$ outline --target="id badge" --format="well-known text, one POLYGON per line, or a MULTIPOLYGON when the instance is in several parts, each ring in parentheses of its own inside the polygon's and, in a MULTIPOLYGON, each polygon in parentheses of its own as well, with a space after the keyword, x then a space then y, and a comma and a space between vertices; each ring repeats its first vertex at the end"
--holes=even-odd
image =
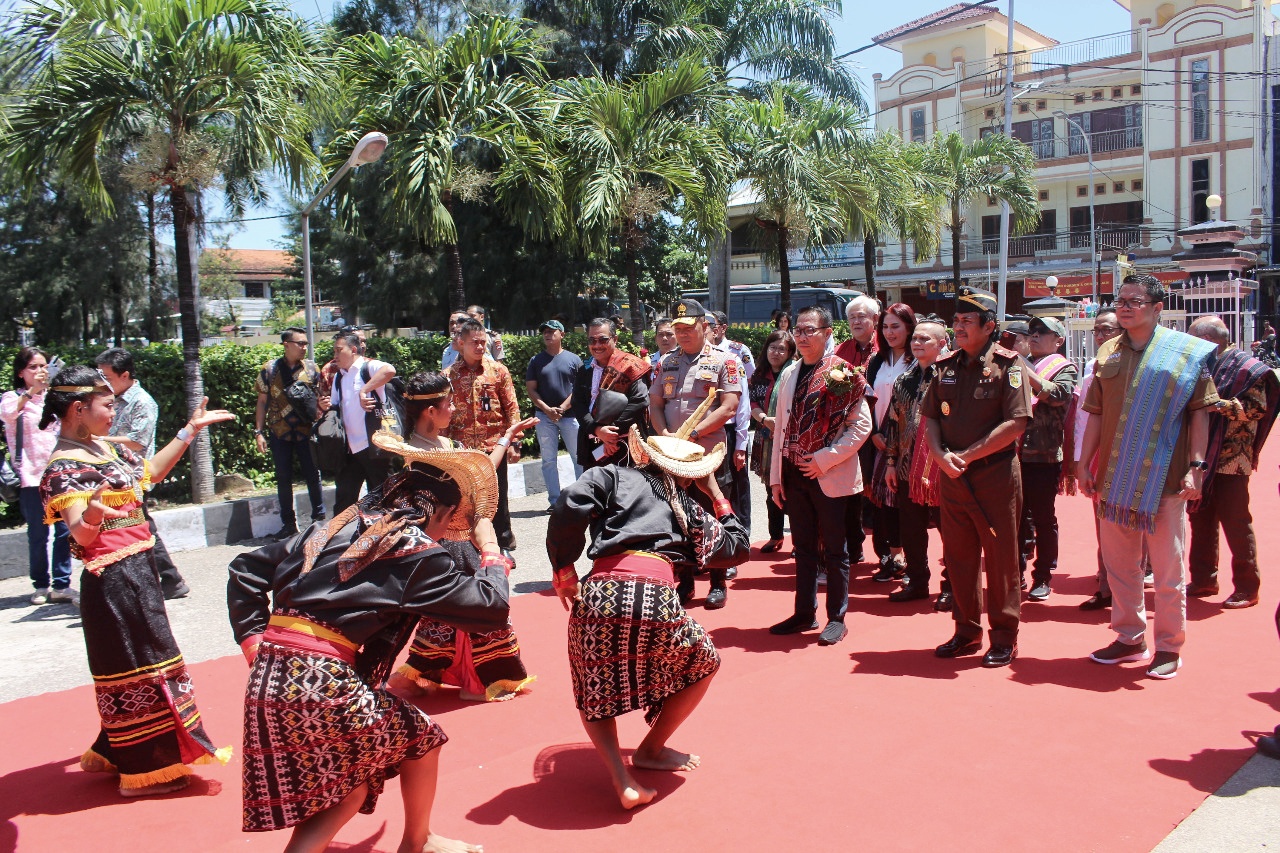
POLYGON ((487 394, 480 397, 481 410, 487 413, 491 411, 492 406, 490 397, 487 394))

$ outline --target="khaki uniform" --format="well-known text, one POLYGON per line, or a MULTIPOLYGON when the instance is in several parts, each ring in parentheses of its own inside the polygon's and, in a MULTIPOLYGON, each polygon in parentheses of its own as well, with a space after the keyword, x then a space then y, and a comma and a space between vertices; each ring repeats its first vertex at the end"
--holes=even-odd
MULTIPOLYGON (((656 379, 650 390, 651 398, 661 402, 667 429, 673 432, 683 425, 692 413, 706 400, 709 389, 714 388, 719 392, 739 393, 742 369, 738 360, 729 353, 707 344, 699 355, 691 357, 678 348, 661 360, 656 379)), ((727 439, 724 425, 712 432, 699 435, 697 443, 708 451, 727 439)))
MULTIPOLYGON (((1020 470, 1014 444, 971 463, 962 478, 941 477, 941 529, 944 558, 953 589, 955 634, 968 640, 981 639, 981 599, 979 587, 982 557, 986 559, 986 598, 992 645, 1015 645, 1017 637, 1021 597, 1018 552, 1018 532, 1021 504, 1020 470)), ((1004 421, 1030 417, 1032 397, 1016 352, 992 343, 974 360, 961 350, 938 360, 936 377, 921 403, 921 416, 939 422, 943 447, 959 453, 989 434, 1004 421)))

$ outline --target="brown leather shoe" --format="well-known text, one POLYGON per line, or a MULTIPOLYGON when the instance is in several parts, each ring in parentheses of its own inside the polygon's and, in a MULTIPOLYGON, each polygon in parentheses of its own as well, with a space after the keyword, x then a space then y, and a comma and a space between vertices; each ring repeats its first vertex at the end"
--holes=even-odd
POLYGON ((1198 585, 1194 584, 1187 587, 1187 596, 1193 598, 1203 598, 1216 596, 1219 592, 1219 587, 1215 585, 1198 585))
POLYGON ((1241 609, 1255 606, 1260 602, 1257 595, 1250 596, 1239 592, 1233 592, 1228 598, 1223 601, 1222 607, 1228 609, 1241 609))

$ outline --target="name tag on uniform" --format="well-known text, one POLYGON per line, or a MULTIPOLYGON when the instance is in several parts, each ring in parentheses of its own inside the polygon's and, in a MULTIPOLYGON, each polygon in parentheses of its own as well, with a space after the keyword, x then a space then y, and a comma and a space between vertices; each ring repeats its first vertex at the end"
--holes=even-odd
POLYGON ((948 368, 939 378, 939 382, 942 384, 956 384, 957 378, 954 369, 948 368))

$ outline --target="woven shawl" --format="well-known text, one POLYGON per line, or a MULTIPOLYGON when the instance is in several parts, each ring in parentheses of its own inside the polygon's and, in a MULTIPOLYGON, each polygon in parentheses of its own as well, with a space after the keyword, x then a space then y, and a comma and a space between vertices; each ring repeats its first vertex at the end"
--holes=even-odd
POLYGON ((1132 529, 1154 532, 1155 521, 1176 442, 1182 427, 1182 414, 1215 348, 1212 343, 1157 325, 1126 390, 1119 424, 1120 434, 1113 439, 1109 463, 1110 485, 1099 501, 1097 512, 1100 518, 1132 529))
POLYGON ((835 354, 824 356, 811 372, 804 388, 796 387, 791 414, 784 439, 783 456, 789 458, 809 455, 817 450, 827 447, 842 433, 848 415, 865 393, 866 384, 862 371, 852 368, 835 354), (836 393, 827 387, 826 379, 829 373, 838 366, 843 369, 851 388, 843 394, 836 393))

